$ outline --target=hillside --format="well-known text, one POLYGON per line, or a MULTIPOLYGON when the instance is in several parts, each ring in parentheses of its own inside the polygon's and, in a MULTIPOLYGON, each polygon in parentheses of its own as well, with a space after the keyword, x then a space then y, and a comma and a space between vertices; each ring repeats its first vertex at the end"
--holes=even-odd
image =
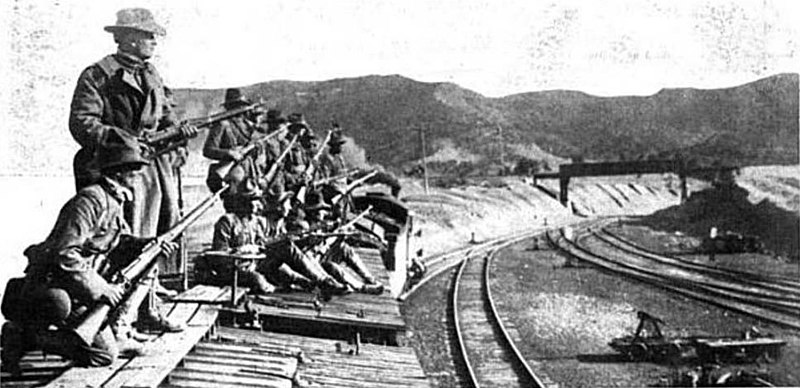
MULTIPOLYGON (((609 160, 674 157, 680 155, 710 163, 757 165, 798 163, 798 74, 781 74, 732 88, 704 90, 688 88, 662 90, 651 96, 598 97, 575 91, 547 91, 518 94, 499 98, 489 98, 450 83, 422 83, 400 76, 371 76, 315 82, 274 81, 245 87, 244 91, 254 99, 262 98, 285 113, 303 111, 312 127, 325 128, 332 119, 337 119, 374 162, 393 167, 407 166, 420 158, 418 129, 425 130, 428 156, 437 155, 438 159, 499 160, 502 151, 509 165, 521 157, 557 162, 566 158, 609 160)), ((219 110, 224 90, 181 90, 176 90, 176 99, 187 118, 219 110)), ((198 148, 202 139, 198 139, 192 146, 198 148)))

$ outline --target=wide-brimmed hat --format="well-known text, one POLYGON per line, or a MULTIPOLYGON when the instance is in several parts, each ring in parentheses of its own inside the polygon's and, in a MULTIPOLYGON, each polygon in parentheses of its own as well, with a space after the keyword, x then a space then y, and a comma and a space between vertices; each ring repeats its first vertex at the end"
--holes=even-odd
POLYGON ((269 109, 266 114, 266 121, 269 123, 284 123, 288 120, 280 115, 283 113, 280 110, 276 109, 269 109))
POLYGON ((293 134, 301 133, 303 129, 308 130, 310 129, 304 118, 304 116, 300 113, 293 113, 288 116, 289 127, 288 125, 288 131, 293 134))
POLYGON ((103 27, 105 31, 113 33, 120 32, 127 30, 134 30, 148 32, 156 35, 165 36, 167 31, 160 25, 156 23, 152 13, 148 9, 142 8, 127 8, 116 12, 117 20, 115 25, 103 27))
POLYGON ((132 170, 140 168, 141 166, 150 164, 148 160, 142 155, 141 149, 135 140, 128 136, 120 134, 118 131, 112 129, 108 131, 106 138, 100 145, 97 150, 96 159, 96 164, 101 170, 105 170, 113 168, 124 169, 130 168, 132 170))
POLYGON ((251 105, 253 103, 243 95, 240 89, 236 88, 228 88, 225 92, 225 97, 224 101, 222 105, 227 109, 232 109, 243 106, 251 105))
POLYGON ((262 197, 263 192, 252 178, 248 178, 241 182, 238 186, 234 195, 242 199, 256 199, 262 197))
POLYGON ((346 141, 341 131, 342 130, 334 130, 332 133, 330 138, 328 142, 329 145, 341 145, 345 143, 346 143, 346 141))

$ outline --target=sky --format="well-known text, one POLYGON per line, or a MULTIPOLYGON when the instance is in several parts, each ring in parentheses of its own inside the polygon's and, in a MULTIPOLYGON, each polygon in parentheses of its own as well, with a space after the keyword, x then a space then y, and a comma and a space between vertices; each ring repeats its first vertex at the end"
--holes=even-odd
MULTIPOLYGON (((58 133, 51 144, 40 147, 75 147, 73 140, 64 134, 73 86, 81 70, 116 49, 112 38, 102 27, 114 24, 116 10, 127 7, 148 7, 169 32, 160 42, 153 61, 170 87, 216 88, 242 86, 272 80, 320 80, 376 74, 398 74, 424 82, 451 82, 490 97, 530 91, 561 89, 579 90, 596 95, 648 95, 666 87, 712 88, 734 86, 782 72, 800 72, 798 63, 800 0, 585 0, 424 1, 346 0, 257 0, 194 1, 116 0, 94 1, 62 0, 6 0, 0 3, 0 76, 4 77, 0 91, 0 174, 25 148, 28 153, 38 131, 58 133)), ((44 152, 43 164, 62 163, 63 157, 44 152)))

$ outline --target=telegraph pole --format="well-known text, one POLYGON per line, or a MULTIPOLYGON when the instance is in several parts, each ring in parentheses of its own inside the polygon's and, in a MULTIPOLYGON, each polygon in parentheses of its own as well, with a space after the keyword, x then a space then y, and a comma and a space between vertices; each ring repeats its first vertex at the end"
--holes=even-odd
POLYGON ((429 191, 428 171, 427 167, 426 156, 425 132, 423 126, 419 126, 419 130, 421 147, 423 168, 424 186, 425 194, 428 195, 429 191))
POLYGON ((505 146, 503 136, 503 130, 499 123, 496 123, 498 139, 499 140, 500 154, 500 163, 503 169, 503 174, 505 174, 505 146))

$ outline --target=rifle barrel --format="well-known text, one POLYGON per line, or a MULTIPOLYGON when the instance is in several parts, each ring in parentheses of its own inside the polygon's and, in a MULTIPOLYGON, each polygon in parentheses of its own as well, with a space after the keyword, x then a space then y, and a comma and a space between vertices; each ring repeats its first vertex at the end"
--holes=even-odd
MULTIPOLYGON (((213 114, 209 116, 190 119, 185 122, 198 128, 205 128, 217 122, 246 113, 252 110, 265 105, 264 103, 259 102, 242 107, 213 114)), ((145 142, 150 145, 154 145, 165 141, 180 137, 180 124, 161 131, 158 131, 149 135, 145 138, 145 142)))
POLYGON ((273 180, 275 175, 277 174, 278 168, 282 165, 283 161, 288 155, 290 153, 292 148, 298 139, 298 135, 295 135, 285 149, 281 154, 274 162, 268 171, 264 178, 268 185, 273 180))
MULTIPOLYGON (((192 224, 213 205, 218 201, 222 193, 230 187, 226 183, 221 189, 210 195, 194 208, 168 231, 156 238, 154 242, 145 247, 135 260, 120 272, 119 278, 124 282, 130 283, 136 278, 144 274, 149 268, 155 264, 155 258, 163 251, 161 246, 164 241, 172 241, 192 224)), ((71 330, 73 337, 77 340, 83 341, 87 346, 93 342, 94 336, 98 333, 111 310, 111 306, 105 303, 97 303, 82 319, 80 323, 71 330)))

